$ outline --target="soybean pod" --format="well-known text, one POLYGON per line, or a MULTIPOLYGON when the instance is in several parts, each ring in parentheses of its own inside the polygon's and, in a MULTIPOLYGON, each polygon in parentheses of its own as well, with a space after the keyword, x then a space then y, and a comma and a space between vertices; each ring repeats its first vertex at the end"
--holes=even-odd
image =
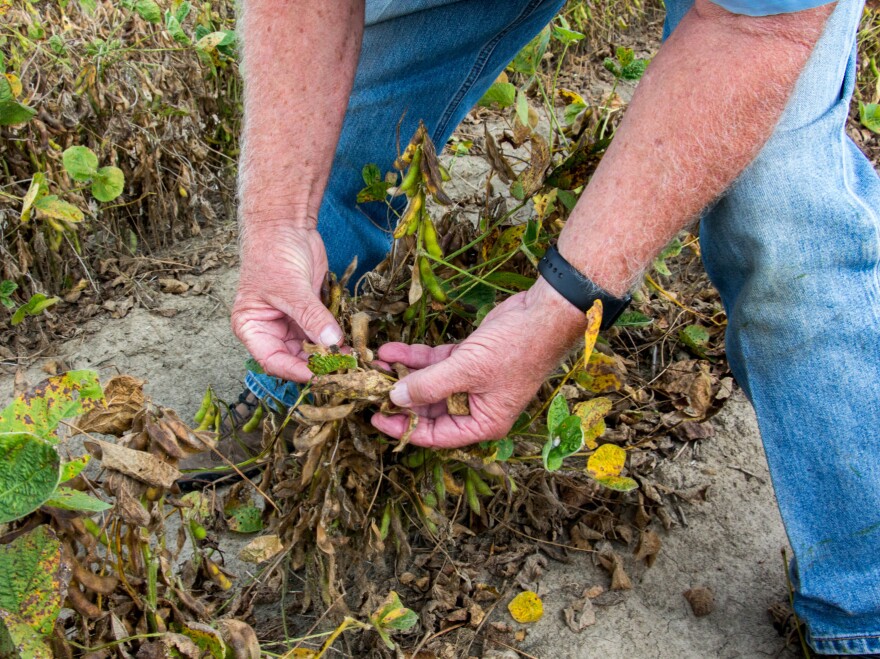
POLYGON ((443 251, 439 243, 436 228, 430 217, 424 213, 422 221, 422 236, 426 250, 432 257, 439 259, 443 259, 443 251))
POLYGON ((418 259, 418 265, 421 282, 423 286, 437 302, 447 302, 447 296, 445 292, 442 288, 439 281, 433 271, 430 263, 426 257, 420 256, 418 259))

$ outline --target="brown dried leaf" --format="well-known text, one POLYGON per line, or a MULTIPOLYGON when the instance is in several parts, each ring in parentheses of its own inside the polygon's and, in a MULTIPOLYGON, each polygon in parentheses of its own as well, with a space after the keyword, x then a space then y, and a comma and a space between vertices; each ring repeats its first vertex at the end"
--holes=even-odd
POLYGON ((231 650, 231 656, 235 659, 259 659, 261 655, 260 645, 255 632, 247 623, 236 619, 226 618, 216 622, 216 626, 220 632, 221 636, 227 647, 227 651, 231 650))
POLYGON ((690 605, 692 611, 696 617, 702 617, 711 613, 715 607, 714 596, 711 590, 705 586, 700 586, 685 591, 683 595, 690 605))
POLYGON ((174 278, 159 278, 159 284, 162 292, 170 294, 181 294, 190 289, 189 284, 174 278))
POLYGON ((285 549, 278 535, 273 534, 258 537, 249 543, 240 551, 239 556, 243 561, 250 563, 261 563, 267 561, 276 556, 285 549))
POLYGON ((104 468, 122 473, 147 484, 168 489, 181 477, 181 472, 175 467, 148 453, 134 450, 96 439, 91 439, 84 442, 86 449, 95 457, 101 461, 104 468))
POLYGON ((74 424, 84 432, 116 435, 120 436, 130 429, 134 416, 143 408, 145 401, 143 386, 146 382, 127 375, 119 375, 110 379, 104 387, 106 406, 101 408, 95 409, 81 416, 74 424))
POLYGON ((496 172, 503 183, 507 184, 516 178, 514 171, 502 154, 497 144, 488 129, 488 123, 484 127, 486 151, 485 157, 495 172, 496 172))
POLYGON ((589 597, 584 597, 577 601, 563 611, 566 624, 573 632, 578 633, 595 624, 596 620, 596 616, 592 602, 589 597))
POLYGON ((641 533, 638 547, 634 556, 636 560, 645 560, 648 567, 652 567, 662 546, 661 538, 654 532, 650 530, 646 530, 641 533))

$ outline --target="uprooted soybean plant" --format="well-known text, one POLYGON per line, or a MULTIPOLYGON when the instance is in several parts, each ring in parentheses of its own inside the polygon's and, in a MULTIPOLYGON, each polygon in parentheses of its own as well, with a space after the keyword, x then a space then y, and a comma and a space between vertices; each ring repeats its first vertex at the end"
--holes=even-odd
MULTIPOLYGON (((591 310, 584 345, 572 352, 504 439, 461 450, 429 451, 384 437, 368 421, 377 410, 395 411, 387 394, 404 371, 399 365, 387 372, 373 365, 374 351, 387 340, 440 344, 465 338, 496 304, 535 282, 537 261, 555 238, 613 136, 622 108, 616 85, 640 76, 646 63, 622 47, 604 62, 613 86, 596 101, 557 86, 558 72, 540 73, 551 40, 567 52, 579 34, 559 21, 539 35, 510 67, 519 85, 500 79, 481 102, 497 123, 475 139, 456 137, 452 152, 481 151, 490 166, 482 202, 469 206, 443 191, 457 161, 441 157, 422 127, 401 151, 392 173, 367 165, 359 201, 398 209, 392 254, 360 282, 328 279, 324 300, 345 329, 351 354, 314 350, 309 362, 315 376, 287 414, 263 416, 263 451, 257 458, 227 468, 236 485, 183 493, 178 486, 180 459, 213 448, 226 405, 209 389, 193 423, 145 396, 139 380, 120 375, 100 385, 95 373, 76 371, 56 376, 20 395, 0 416, 0 656, 185 657, 317 656, 344 643, 351 656, 390 656, 393 648, 436 656, 481 655, 497 644, 516 645, 517 631, 506 616, 524 625, 541 617, 541 603, 531 588, 546 561, 586 552, 608 571, 607 591, 627 590, 634 561, 652 564, 661 544, 655 528, 675 525, 671 502, 694 495, 661 486, 651 476, 657 463, 712 433, 703 423, 731 392, 720 344, 724 324, 717 297, 697 268, 698 242, 688 233, 664 251, 615 328, 598 337, 599 308, 591 310), (236 558, 223 548, 230 534, 249 539, 236 558)), ((17 81, 9 69, 7 106, 32 130, 9 161, 23 182, 3 204, 24 218, 15 227, 20 266, 46 247, 57 266, 36 272, 43 281, 62 284, 76 266, 59 255, 79 252, 78 220, 70 206, 96 214, 121 183, 146 180, 165 152, 134 165, 97 144, 54 143, 51 114, 32 119, 17 81), (34 136, 46 129, 48 152, 34 136)), ((87 104, 105 110, 119 98, 112 83, 127 65, 112 25, 130 25, 123 38, 153 39, 176 59, 197 55, 208 85, 219 85, 232 61, 225 25, 208 6, 194 18, 185 2, 163 15, 149 1, 98 10, 104 18, 91 62, 63 52, 63 41, 38 49, 39 57, 69 58, 82 73, 75 84, 83 96, 62 97, 61 117, 87 104)), ((138 189, 173 231, 195 233, 176 221, 206 155, 180 171, 178 190, 138 189)), ((204 145, 167 95, 150 95, 168 130, 184 130, 194 154, 204 145)), ((206 153, 222 152, 234 113, 220 113, 206 153)), ((137 249, 138 219, 114 236, 125 249, 137 249)), ((39 39, 36 26, 13 63, 20 62, 39 39)), ((467 415, 467 397, 450 398, 449 411, 467 415)), ((20 315, 39 314, 49 296, 20 315)))

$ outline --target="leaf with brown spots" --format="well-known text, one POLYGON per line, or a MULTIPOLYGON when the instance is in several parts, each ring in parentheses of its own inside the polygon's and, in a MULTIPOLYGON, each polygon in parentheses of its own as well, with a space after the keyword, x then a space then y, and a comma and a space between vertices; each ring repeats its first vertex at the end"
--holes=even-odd
POLYGON ((83 370, 70 372, 49 378, 14 400, 0 415, 0 432, 28 432, 54 443, 57 438, 54 431, 62 419, 74 417, 94 409, 105 400, 97 375, 94 371, 83 370))
POLYGON ((29 626, 38 634, 45 636, 51 633, 65 597, 71 575, 70 568, 62 561, 61 544, 48 526, 39 526, 7 545, 0 546, 0 609, 10 613, 29 626))

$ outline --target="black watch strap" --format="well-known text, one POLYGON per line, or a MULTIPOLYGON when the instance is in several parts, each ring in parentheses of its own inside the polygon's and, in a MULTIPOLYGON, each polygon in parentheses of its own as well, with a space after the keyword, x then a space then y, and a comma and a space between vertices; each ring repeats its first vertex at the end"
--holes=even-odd
POLYGON ((548 283, 567 300, 584 313, 591 308, 596 299, 601 299, 603 306, 603 315, 601 329, 604 330, 612 326, 631 301, 631 294, 622 298, 614 296, 595 284, 576 269, 562 257, 555 246, 550 246, 538 264, 538 270, 548 283))

